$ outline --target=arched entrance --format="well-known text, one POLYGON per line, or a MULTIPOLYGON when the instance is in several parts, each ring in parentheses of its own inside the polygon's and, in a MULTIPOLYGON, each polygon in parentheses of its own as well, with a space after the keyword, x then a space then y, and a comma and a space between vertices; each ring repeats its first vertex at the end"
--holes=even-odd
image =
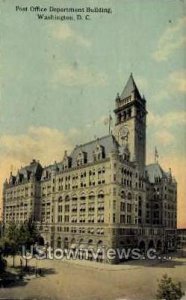
POLYGON ((71 241, 70 248, 75 251, 76 247, 77 247, 75 238, 74 237, 71 241))
POLYGON ((67 236, 64 240, 64 249, 68 249, 69 244, 67 236))
POLYGON ((79 258, 81 259, 85 259, 86 257, 86 253, 87 247, 86 243, 85 243, 83 238, 79 240, 79 258))
POLYGON ((99 240, 97 244, 97 252, 98 250, 97 257, 97 261, 102 262, 103 262, 104 257, 102 256, 104 256, 103 247, 103 241, 101 240, 99 240))
POLYGON ((146 246, 145 241, 141 240, 139 244, 139 247, 141 254, 144 254, 146 249, 146 246))
POLYGON ((58 237, 57 240, 57 248, 61 248, 61 244, 62 240, 61 242, 61 237, 58 237))
POLYGON ((91 238, 88 242, 88 260, 92 260, 93 258, 93 252, 94 250, 93 245, 93 241, 91 238))
POLYGON ((45 242, 44 243, 44 238, 41 236, 39 236, 37 240, 38 245, 40 246, 44 246, 45 242))
POLYGON ((162 251, 162 241, 160 240, 157 241, 157 247, 156 245, 157 251, 162 251))
POLYGON ((152 240, 150 240, 148 245, 148 249, 153 248, 155 248, 154 241, 152 240))

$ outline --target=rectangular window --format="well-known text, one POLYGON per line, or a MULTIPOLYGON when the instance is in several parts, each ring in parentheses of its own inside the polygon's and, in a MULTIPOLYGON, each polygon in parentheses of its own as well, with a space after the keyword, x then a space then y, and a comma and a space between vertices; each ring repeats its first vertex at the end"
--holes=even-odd
POLYGON ((69 216, 66 215, 64 220, 65 222, 69 222, 69 216))
POLYGON ((116 209, 116 200, 114 200, 113 203, 113 209, 116 209))
POLYGON ((58 218, 58 222, 62 222, 62 215, 59 215, 58 218))
POLYGON ((116 221, 116 216, 117 215, 113 214, 113 223, 117 222, 116 221))
POLYGON ((69 205, 65 205, 65 212, 69 212, 69 205))

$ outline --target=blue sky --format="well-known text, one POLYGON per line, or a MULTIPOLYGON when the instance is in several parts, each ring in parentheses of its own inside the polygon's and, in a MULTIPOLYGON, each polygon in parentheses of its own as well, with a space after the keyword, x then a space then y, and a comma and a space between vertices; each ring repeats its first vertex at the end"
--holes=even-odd
MULTIPOLYGON (((167 168, 173 163, 173 171, 181 178, 179 162, 185 158, 185 128, 186 120, 185 103, 186 87, 185 52, 186 38, 184 34, 186 28, 185 1, 175 0, 167 0, 155 1, 151 0, 85 1, 52 1, 53 7, 111 7, 113 14, 92 14, 90 21, 42 21, 37 19, 37 14, 28 12, 16 12, 15 8, 20 2, 10 0, 1 2, 0 81, 1 87, 0 110, 0 151, 2 159, 2 165, 17 165, 25 163, 32 157, 34 151, 40 160, 46 163, 53 159, 53 154, 58 159, 63 156, 64 147, 70 149, 72 145, 88 141, 96 136, 107 134, 109 129, 104 125, 105 119, 114 108, 114 100, 117 92, 121 93, 131 71, 141 92, 145 95, 147 100, 148 118, 148 161, 153 159, 154 145, 159 149, 161 163, 167 168)), ((26 1, 23 6, 34 6, 38 5, 49 8, 51 1, 26 1)))

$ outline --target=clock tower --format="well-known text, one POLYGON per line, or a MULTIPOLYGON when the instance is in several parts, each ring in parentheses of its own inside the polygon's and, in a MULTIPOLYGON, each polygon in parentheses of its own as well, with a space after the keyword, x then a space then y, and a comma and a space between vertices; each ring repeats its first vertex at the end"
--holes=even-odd
POLYGON ((116 107, 114 111, 116 117, 116 121, 114 130, 114 134, 116 138, 120 145, 122 145, 123 141, 127 140, 129 150, 130 154, 130 160, 136 163, 141 173, 143 174, 146 161, 146 113, 147 115, 146 106, 146 102, 145 98, 141 96, 133 78, 132 74, 131 74, 123 91, 120 96, 118 93, 115 102, 116 107))

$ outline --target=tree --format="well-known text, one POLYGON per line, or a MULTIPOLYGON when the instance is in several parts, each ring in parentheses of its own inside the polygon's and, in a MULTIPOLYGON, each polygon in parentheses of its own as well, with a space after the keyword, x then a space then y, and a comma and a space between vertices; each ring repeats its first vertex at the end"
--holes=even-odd
POLYGON ((38 238, 39 234, 39 233, 36 227, 34 222, 31 220, 29 220, 20 225, 19 229, 19 233, 18 237, 19 245, 23 245, 27 248, 28 248, 36 242, 38 238))
POLYGON ((18 238, 19 232, 18 228, 14 222, 11 222, 8 227, 6 231, 5 236, 2 240, 2 242, 4 249, 4 255, 11 255, 13 259, 13 268, 15 265, 15 257, 18 251, 18 238))
MULTIPOLYGON (((16 255, 19 251, 21 246, 25 246, 26 250, 27 249, 36 242, 38 236, 38 232, 34 222, 31 221, 33 220, 29 220, 19 225, 13 222, 9 223, 8 227, 6 228, 5 235, 2 240, 2 246, 5 257, 7 255, 11 255, 13 258, 13 268, 15 265, 15 257, 16 255)), ((27 259, 26 261, 26 267, 27 265, 27 259)))
MULTIPOLYGON (((35 244, 34 243, 37 241, 39 234, 39 233, 36 227, 34 222, 31 220, 29 220, 20 225, 19 229, 19 233, 18 240, 19 246, 24 246, 26 250, 27 249, 30 249, 30 246, 35 244)), ((28 261, 26 258, 26 267, 27 269, 27 265, 28 261)))
POLYGON ((160 300, 180 300, 185 294, 182 290, 181 283, 179 282, 173 282, 172 278, 165 274, 162 278, 160 282, 159 283, 158 289, 156 297, 160 300))
POLYGON ((5 259, 4 258, 4 243, 1 237, 0 242, 0 277, 1 279, 1 275, 5 270, 7 263, 5 259))

